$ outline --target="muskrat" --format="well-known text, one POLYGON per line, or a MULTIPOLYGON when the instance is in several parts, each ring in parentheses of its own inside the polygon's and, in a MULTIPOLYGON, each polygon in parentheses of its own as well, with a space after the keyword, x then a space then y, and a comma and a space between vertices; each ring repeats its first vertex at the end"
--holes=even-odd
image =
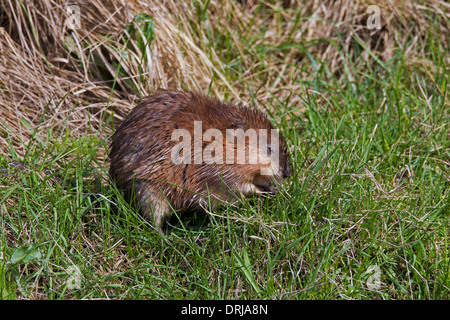
POLYGON ((113 134, 109 157, 110 161, 110 176, 119 188, 124 190, 126 199, 134 204, 145 218, 153 221, 156 228, 163 233, 162 226, 164 220, 172 210, 202 210, 208 207, 213 210, 219 205, 236 201, 238 196, 251 197, 255 195, 275 193, 277 185, 290 175, 289 160, 285 141, 272 126, 268 118, 256 109, 225 103, 196 92, 161 90, 147 97, 131 111, 113 134))

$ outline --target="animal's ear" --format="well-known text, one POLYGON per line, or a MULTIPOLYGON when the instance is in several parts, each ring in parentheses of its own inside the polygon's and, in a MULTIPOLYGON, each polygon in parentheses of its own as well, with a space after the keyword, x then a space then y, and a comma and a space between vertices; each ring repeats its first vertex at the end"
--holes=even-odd
POLYGON ((247 123, 244 120, 240 119, 235 119, 237 120, 233 120, 231 124, 229 129, 240 129, 247 130, 249 128, 247 123))

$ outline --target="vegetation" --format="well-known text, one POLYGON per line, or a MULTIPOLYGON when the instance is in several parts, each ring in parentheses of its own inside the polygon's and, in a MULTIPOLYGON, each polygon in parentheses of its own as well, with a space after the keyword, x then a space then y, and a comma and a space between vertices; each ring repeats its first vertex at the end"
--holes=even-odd
POLYGON ((376 1, 381 18, 375 29, 368 28, 375 18, 367 9, 371 1, 277 1, 174 1, 114 0, 82 2, 79 26, 68 28, 66 9, 70 2, 61 0, 0 0, 0 198, 0 299, 448 299, 450 294, 449 234, 450 136, 449 80, 450 5, 443 1, 376 1), (290 151, 293 176, 286 180, 280 193, 271 199, 251 199, 211 212, 180 216, 174 212, 163 237, 149 223, 136 214, 108 178, 107 150, 113 129, 133 106, 158 87, 197 90, 234 103, 245 103, 265 111, 286 138, 290 151))

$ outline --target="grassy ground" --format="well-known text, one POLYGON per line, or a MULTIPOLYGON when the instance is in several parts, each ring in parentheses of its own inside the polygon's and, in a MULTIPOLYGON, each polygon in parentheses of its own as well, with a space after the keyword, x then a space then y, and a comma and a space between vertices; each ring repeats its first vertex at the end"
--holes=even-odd
MULTIPOLYGON (((402 40, 394 46, 389 57, 382 59, 377 50, 356 34, 350 36, 351 47, 347 46, 348 35, 337 31, 337 37, 301 42, 288 34, 274 42, 271 25, 259 23, 266 18, 282 32, 287 25, 292 29, 310 16, 296 8, 257 5, 251 9, 257 18, 246 24, 247 32, 231 32, 212 23, 222 17, 228 27, 236 18, 233 5, 221 16, 206 2, 195 2, 194 11, 183 27, 205 52, 220 73, 212 76, 207 86, 212 94, 234 100, 227 84, 249 103, 265 109, 286 139, 290 149, 293 176, 286 181, 280 194, 270 199, 252 199, 213 212, 179 217, 174 213, 163 237, 133 211, 106 177, 108 165, 103 156, 109 142, 106 132, 114 125, 110 122, 85 122, 86 134, 74 137, 68 118, 57 126, 37 126, 21 117, 20 122, 28 134, 21 141, 11 126, 5 125, 3 154, 0 158, 0 167, 7 167, 10 161, 24 161, 37 165, 27 169, 10 168, 0 176, 0 295, 3 299, 67 299, 71 298, 158 299, 448 299, 450 295, 449 233, 450 131, 448 41, 442 41, 441 26, 448 26, 448 17, 429 13, 430 26, 420 38, 400 28, 392 32, 402 40), (335 49, 341 68, 335 69, 329 60, 314 51, 325 43, 335 49), (73 185, 65 189, 57 184, 45 168, 54 168, 73 185), (253 77, 260 79, 257 85, 252 84, 253 77)), ((146 92, 135 81, 128 86, 138 95, 146 92)), ((124 95, 125 89, 112 85, 110 97, 118 90, 124 95)), ((144 23, 147 33, 159 32, 155 21, 154 30, 144 23)), ((245 26, 237 21, 235 30, 245 26)))

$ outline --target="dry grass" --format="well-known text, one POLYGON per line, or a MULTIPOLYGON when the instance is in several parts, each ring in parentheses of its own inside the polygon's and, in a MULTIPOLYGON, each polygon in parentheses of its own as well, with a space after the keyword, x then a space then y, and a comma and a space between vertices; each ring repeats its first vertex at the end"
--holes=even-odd
MULTIPOLYGON (((304 6, 294 1, 274 2, 249 2, 242 4, 234 0, 209 2, 208 24, 202 23, 198 8, 189 2, 167 1, 64 1, 50 0, 28 1, 2 0, 0 12, 0 117, 2 121, 2 131, 8 131, 13 138, 17 154, 24 155, 24 146, 30 137, 30 131, 23 123, 39 126, 39 132, 45 133, 45 128, 62 127, 75 137, 97 130, 101 136, 110 134, 110 126, 101 126, 102 118, 112 112, 119 121, 140 98, 159 88, 178 88, 195 89, 237 102, 259 102, 265 106, 273 96, 282 101, 290 96, 290 102, 301 111, 303 99, 299 79, 312 79, 315 72, 311 57, 318 62, 324 61, 333 73, 352 78, 346 80, 357 81, 359 72, 376 64, 387 62, 409 34, 413 35, 405 53, 409 62, 422 64, 424 69, 433 68, 420 50, 430 27, 429 12, 449 18, 449 5, 443 1, 400 1, 388 0, 377 2, 382 14, 381 30, 369 30, 366 26, 368 1, 309 1, 304 6), (138 35, 128 35, 125 28, 139 12, 152 17, 155 29, 153 42, 143 50, 133 41, 138 35), (74 30, 67 29, 65 8, 70 4, 81 4, 81 28, 74 30), (355 38, 360 39, 368 48, 350 64, 346 59, 354 55, 355 38), (245 42, 241 34, 261 34, 265 34, 254 42, 245 42), (221 46, 217 35, 229 34, 231 45, 221 46), (233 70, 232 64, 239 60, 243 70, 233 70), (301 44, 309 50, 299 50, 299 45, 286 48, 291 44, 301 44), (227 66, 224 62, 224 56, 231 56, 227 66), (211 45, 211 40, 217 43, 216 48, 211 45), (271 15, 263 14, 270 9, 271 15), (343 50, 348 53, 344 59, 343 50), (234 73, 240 76, 229 76, 234 73)), ((448 44, 450 34, 448 25, 439 25, 441 41, 448 44)), ((9 154, 5 138, 2 133, 0 153, 9 154)))

